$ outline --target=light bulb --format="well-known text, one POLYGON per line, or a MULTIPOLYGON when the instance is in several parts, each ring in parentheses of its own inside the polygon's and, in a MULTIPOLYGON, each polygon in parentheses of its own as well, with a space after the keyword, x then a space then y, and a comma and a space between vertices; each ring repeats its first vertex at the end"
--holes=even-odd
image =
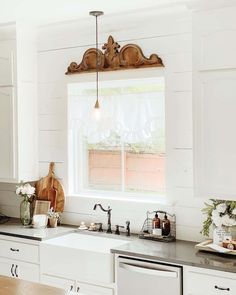
POLYGON ((101 112, 100 108, 98 108, 94 107, 92 113, 92 118, 96 121, 100 121, 101 117, 101 112))

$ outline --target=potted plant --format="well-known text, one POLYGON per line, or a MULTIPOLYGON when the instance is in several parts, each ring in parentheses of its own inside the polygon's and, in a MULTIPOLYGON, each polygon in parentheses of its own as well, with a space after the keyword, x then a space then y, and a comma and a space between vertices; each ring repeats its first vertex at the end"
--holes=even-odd
POLYGON ((59 218, 60 218, 60 213, 58 212, 56 212, 52 209, 54 208, 51 208, 48 213, 49 222, 49 226, 53 228, 57 227, 57 223, 59 218))
POLYGON ((23 184, 23 182, 18 186, 16 188, 16 193, 17 195, 22 197, 23 199, 20 204, 20 219, 23 226, 28 226, 31 222, 31 200, 35 193, 35 187, 31 186, 29 183, 23 184))
POLYGON ((232 201, 218 200, 211 199, 211 204, 209 204, 205 203, 206 207, 201 211, 208 216, 207 217, 206 219, 203 223, 203 228, 201 232, 204 236, 209 236, 209 231, 212 224, 214 226, 213 235, 213 243, 216 244, 220 244, 222 241, 225 235, 231 236, 230 231, 232 227, 236 226, 236 201, 232 201))

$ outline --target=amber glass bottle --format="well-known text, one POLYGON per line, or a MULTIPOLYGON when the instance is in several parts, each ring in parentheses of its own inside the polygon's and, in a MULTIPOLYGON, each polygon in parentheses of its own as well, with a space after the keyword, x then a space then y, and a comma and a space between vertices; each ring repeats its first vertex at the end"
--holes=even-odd
POLYGON ((154 219, 153 217, 152 225, 153 229, 157 228, 161 228, 161 222, 160 218, 159 218, 157 213, 156 212, 154 219))
POLYGON ((170 226, 171 228, 170 224, 170 220, 168 219, 166 213, 162 222, 162 235, 164 236, 168 236, 170 233, 170 226))

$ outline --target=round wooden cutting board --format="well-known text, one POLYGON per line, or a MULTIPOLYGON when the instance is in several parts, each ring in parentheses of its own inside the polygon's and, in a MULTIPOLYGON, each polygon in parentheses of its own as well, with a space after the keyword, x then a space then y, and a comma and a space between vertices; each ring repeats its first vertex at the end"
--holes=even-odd
POLYGON ((49 168, 49 172, 47 176, 42 178, 38 181, 37 181, 35 185, 36 189, 36 196, 37 200, 51 201, 51 205, 50 207, 54 209, 55 212, 63 212, 64 208, 65 200, 65 195, 64 190, 59 180, 55 178, 54 169, 54 162, 51 162, 49 168))

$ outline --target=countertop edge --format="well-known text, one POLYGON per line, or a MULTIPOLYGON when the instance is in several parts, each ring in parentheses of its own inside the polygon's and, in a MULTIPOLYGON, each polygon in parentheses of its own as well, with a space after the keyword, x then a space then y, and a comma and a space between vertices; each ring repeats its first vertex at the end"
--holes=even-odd
POLYGON ((183 266, 188 266, 201 268, 205 269, 209 269, 217 271, 232 273, 236 273, 236 269, 229 270, 229 269, 216 266, 208 265, 204 265, 192 262, 192 263, 187 261, 174 259, 170 258, 165 258, 157 256, 154 256, 146 254, 142 254, 133 252, 133 253, 128 251, 116 249, 111 249, 111 253, 114 254, 118 254, 131 257, 135 257, 143 259, 153 260, 163 262, 168 264, 169 263, 178 265, 183 266))

